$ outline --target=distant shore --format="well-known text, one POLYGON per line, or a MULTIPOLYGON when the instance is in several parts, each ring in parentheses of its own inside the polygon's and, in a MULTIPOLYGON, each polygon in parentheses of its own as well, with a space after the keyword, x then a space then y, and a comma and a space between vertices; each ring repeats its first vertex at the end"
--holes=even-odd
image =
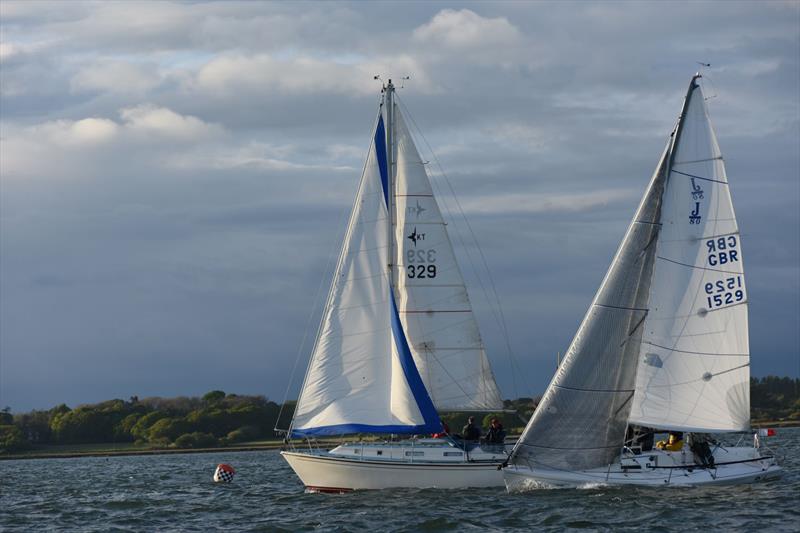
POLYGON ((106 457, 129 456, 210 453, 235 452, 248 452, 281 449, 282 443, 263 444, 248 446, 238 446, 203 448, 142 448, 81 450, 78 446, 71 450, 50 451, 45 447, 20 453, 0 455, 0 460, 51 459, 87 457, 106 457))
MULTIPOLYGON (((23 452, 11 454, 0 454, 0 460, 51 459, 61 459, 87 457, 109 457, 211 453, 230 453, 280 450, 284 446, 281 440, 247 443, 235 446, 198 448, 148 448, 135 446, 131 443, 119 444, 98 444, 47 446, 43 446, 23 452)), ((773 428, 800 428, 800 420, 788 421, 754 421, 751 425, 753 429, 772 427, 773 428)), ((318 441, 321 447, 338 445, 342 441, 338 440, 318 441)), ((515 438, 520 435, 509 435, 509 438, 515 438)))

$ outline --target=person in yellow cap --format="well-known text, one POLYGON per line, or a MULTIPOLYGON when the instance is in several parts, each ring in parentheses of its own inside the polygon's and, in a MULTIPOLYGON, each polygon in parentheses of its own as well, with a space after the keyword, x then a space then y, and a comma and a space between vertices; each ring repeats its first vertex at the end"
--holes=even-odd
POLYGON ((680 432, 673 432, 675 431, 669 433, 668 441, 660 441, 656 443, 656 448, 668 451, 681 451, 683 447, 683 434, 680 432))

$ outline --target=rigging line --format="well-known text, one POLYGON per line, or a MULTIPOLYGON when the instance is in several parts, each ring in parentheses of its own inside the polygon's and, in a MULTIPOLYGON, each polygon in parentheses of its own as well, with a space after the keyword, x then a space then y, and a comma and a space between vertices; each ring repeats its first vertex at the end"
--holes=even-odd
POLYGON ((723 156, 720 156, 722 155, 714 157, 695 160, 690 160, 677 162, 673 162, 673 166, 676 165, 685 164, 689 164, 719 160, 723 160, 723 156))
POLYGON ((628 311, 638 311, 647 313, 650 310, 647 308, 643 308, 627 307, 610 305, 597 303, 591 304, 594 306, 605 308, 621 310, 628 311))
POLYGON ((742 275, 743 272, 732 271, 717 269, 708 268, 672 260, 662 256, 656 256, 656 258, 675 264, 695 269, 710 271, 710 272, 725 273, 742 275))
POLYGON ((589 392, 612 393, 620 393, 622 392, 631 393, 635 392, 635 389, 586 389, 571 387, 555 384, 554 383, 554 387, 565 390, 568 390, 580 392, 589 392))
POLYGON ((699 176, 675 170, 676 169, 671 169, 671 172, 675 173, 692 178, 698 179, 711 182, 727 185, 729 185, 728 182, 699 176))
MULTIPOLYGON (((705 381, 702 377, 700 378, 686 381, 664 385, 652 385, 651 388, 669 388, 695 383, 699 381, 705 381)), ((726 370, 711 374, 712 378, 716 376, 731 372, 745 368, 750 366, 749 362, 726 370)), ((693 414, 696 407, 696 403, 690 412, 684 414, 693 414)), ((683 412, 679 412, 683 414, 683 412)))
MULTIPOLYGON (((456 195, 454 189, 437 156, 424 134, 417 124, 414 118, 402 100, 398 98, 398 102, 400 103, 431 154, 445 182, 450 190, 456 205, 478 251, 495 297, 495 302, 491 302, 486 293, 486 297, 496 321, 500 324, 511 364, 512 374, 512 383, 515 395, 519 397, 516 375, 517 371, 524 373, 516 362, 511 345, 506 321, 493 278, 490 273, 484 253, 456 195), (496 304, 497 310, 492 306, 496 304)), ((476 276, 485 294, 486 290, 478 273, 475 268, 476 276)), ((472 263, 470 252, 465 248, 467 255, 472 263)))
POLYGON ((676 352, 697 355, 721 356, 732 357, 749 357, 750 354, 730 353, 729 354, 723 353, 699 352, 694 351, 680 350, 675 348, 671 348, 653 343, 648 341, 642 340, 643 344, 651 345, 652 346, 670 351, 671 352, 676 352))

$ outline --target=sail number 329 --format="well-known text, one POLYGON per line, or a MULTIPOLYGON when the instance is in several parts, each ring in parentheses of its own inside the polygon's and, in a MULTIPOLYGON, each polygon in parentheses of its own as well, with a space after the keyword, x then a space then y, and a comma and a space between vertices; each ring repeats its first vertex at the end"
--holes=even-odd
POLYGON ((406 269, 408 278, 412 279, 435 278, 437 274, 437 268, 435 264, 436 258, 436 249, 423 250, 413 249, 406 252, 406 260, 407 264, 406 269))

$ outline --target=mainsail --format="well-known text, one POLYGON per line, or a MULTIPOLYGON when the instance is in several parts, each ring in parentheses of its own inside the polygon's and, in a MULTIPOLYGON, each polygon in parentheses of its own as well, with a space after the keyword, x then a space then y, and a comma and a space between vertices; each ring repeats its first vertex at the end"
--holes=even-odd
POLYGON ((618 456, 629 421, 651 427, 713 430, 742 428, 749 415, 746 305, 739 238, 719 150, 708 119, 704 99, 695 77, 691 82, 680 117, 635 216, 605 278, 564 359, 514 451, 510 462, 532 466, 577 470, 606 466, 618 456))
POLYGON ((393 97, 393 87, 390 82, 386 92, 340 256, 291 427, 291 436, 326 435, 353 433, 430 433, 442 429, 436 409, 482 409, 503 408, 497 387, 486 357, 461 274, 425 169, 393 97))
POLYGON ((701 87, 693 79, 670 163, 668 184, 664 195, 656 264, 650 296, 650 307, 641 348, 634 401, 630 417, 632 423, 646 426, 691 431, 732 431, 748 429, 750 416, 748 319, 740 234, 734 212, 723 160, 709 117, 701 87))
POLYGON ((440 410, 480 410, 503 409, 503 403, 485 352, 466 288, 437 202, 424 166, 398 107, 395 111, 397 158, 395 203, 396 211, 396 283, 400 313, 417 367, 436 408, 440 410))

